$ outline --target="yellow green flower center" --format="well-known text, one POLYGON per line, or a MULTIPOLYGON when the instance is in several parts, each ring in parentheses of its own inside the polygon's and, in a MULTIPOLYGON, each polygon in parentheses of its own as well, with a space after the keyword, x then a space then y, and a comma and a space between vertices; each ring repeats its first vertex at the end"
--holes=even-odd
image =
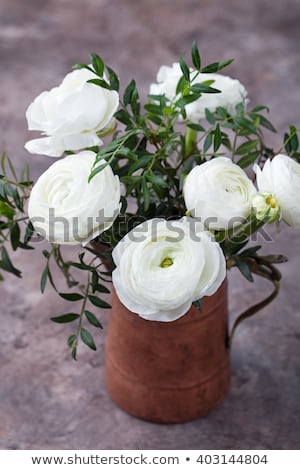
POLYGON ((277 206, 277 202, 275 198, 271 196, 268 196, 266 199, 266 203, 272 207, 270 208, 276 208, 277 206))
POLYGON ((164 258, 160 264, 160 267, 163 268, 167 268, 171 266, 172 264, 173 266, 173 260, 171 258, 167 257, 165 258, 164 258))

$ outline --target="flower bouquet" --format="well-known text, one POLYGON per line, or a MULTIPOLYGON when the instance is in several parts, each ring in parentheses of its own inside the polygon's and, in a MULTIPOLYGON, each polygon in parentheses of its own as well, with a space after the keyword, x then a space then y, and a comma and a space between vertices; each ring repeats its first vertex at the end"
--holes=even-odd
POLYGON ((260 246, 248 245, 252 235, 265 225, 284 222, 292 227, 300 228, 300 171, 297 130, 293 125, 284 136, 282 147, 276 152, 265 144, 263 130, 276 131, 266 116, 268 109, 262 105, 250 108, 245 87, 237 80, 219 73, 233 60, 202 65, 197 43, 193 43, 191 50, 191 68, 183 57, 172 66, 160 66, 156 83, 151 84, 145 105, 141 104, 135 79, 131 81, 120 97, 118 76, 97 54, 91 54, 89 64, 77 64, 58 86, 42 93, 29 105, 26 115, 29 130, 40 131, 43 137, 28 141, 24 147, 31 153, 59 157, 33 184, 27 167, 18 178, 10 159, 3 153, 0 180, 0 269, 21 277, 21 271, 11 263, 10 250, 32 249, 36 242, 47 239, 51 247, 43 250, 45 264, 40 283, 43 293, 48 281, 62 298, 80 305, 79 312, 56 315, 51 319, 57 323, 72 323, 76 326, 66 342, 76 360, 79 341, 96 350, 92 328, 102 328, 96 308, 111 308, 102 295, 109 293, 108 282, 112 282, 112 311, 107 343, 106 381, 112 397, 132 414, 157 421, 183 421, 206 413, 224 397, 229 382, 228 351, 237 325, 273 300, 278 293, 280 274, 274 264, 286 261, 283 255, 261 255, 260 246), (226 271, 236 268, 252 283, 254 274, 269 279, 274 286, 268 297, 242 314, 234 323, 231 333, 227 334, 226 271), (70 290, 62 289, 52 268, 56 264, 70 290), (78 254, 70 253, 65 245, 79 245, 78 254))

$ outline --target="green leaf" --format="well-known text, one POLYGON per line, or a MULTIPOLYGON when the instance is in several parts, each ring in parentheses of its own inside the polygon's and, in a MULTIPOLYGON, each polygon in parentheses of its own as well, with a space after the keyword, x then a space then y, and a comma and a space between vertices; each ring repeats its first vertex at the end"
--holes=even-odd
POLYGON ((176 88, 176 95, 181 94, 183 94, 188 91, 189 87, 189 83, 186 79, 184 75, 183 76, 182 75, 178 81, 176 88))
POLYGON ((153 94, 149 93, 148 96, 149 100, 154 101, 158 101, 162 107, 166 106, 168 102, 168 100, 165 95, 153 94))
POLYGON ((31 246, 28 246, 30 245, 24 243, 20 241, 19 240, 18 248, 26 250, 32 250, 35 248, 31 246))
POLYGON ((256 245, 258 246, 251 247, 247 249, 242 252, 241 252, 239 256, 246 257, 250 257, 254 255, 258 251, 261 249, 261 245, 256 245))
POLYGON ((96 306, 100 308, 111 308, 111 306, 106 302, 98 297, 93 295, 89 295, 88 298, 91 303, 96 306))
POLYGON ((257 130, 251 121, 243 117, 235 117, 234 120, 237 125, 243 130, 245 129, 251 132, 252 133, 256 134, 257 130))
POLYGON ((119 91, 119 79, 117 75, 114 71, 114 70, 109 67, 107 67, 107 70, 109 74, 109 79, 111 87, 112 90, 119 91))
POLYGON ((162 111, 161 106, 156 104, 150 103, 149 103, 144 106, 144 107, 148 112, 153 114, 156 115, 161 115, 162 111))
POLYGON ((192 58, 192 62, 195 68, 199 71, 200 71, 201 67, 201 59, 198 47, 196 42, 195 41, 192 43, 191 54, 192 58))
POLYGON ((276 133, 276 130, 271 122, 265 117, 260 114, 254 113, 255 112, 250 112, 249 115, 253 120, 257 120, 259 125, 260 125, 266 128, 271 131, 271 132, 276 133))
POLYGON ((276 133, 277 132, 275 128, 271 122, 268 119, 261 115, 257 115, 259 116, 260 124, 267 129, 274 133, 276 133))
POLYGON ((250 269, 247 263, 243 261, 237 257, 236 260, 237 266, 243 276, 250 282, 254 282, 254 280, 250 269))
POLYGON ((110 292, 110 290, 101 284, 97 284, 95 288, 95 291, 102 293, 104 293, 109 294, 110 292))
POLYGON ((222 145, 225 146, 231 153, 232 149, 231 142, 228 136, 227 135, 227 134, 222 133, 222 145))
POLYGON ((98 275, 96 271, 93 271, 92 276, 92 277, 91 283, 92 287, 94 293, 98 284, 98 275))
POLYGON ((71 67, 75 70, 80 69, 86 69, 94 73, 94 70, 86 64, 82 63, 78 63, 72 66, 74 67, 71 67))
POLYGON ((7 198, 8 197, 13 197, 15 189, 8 183, 4 183, 4 192, 7 198))
POLYGON ((15 180, 17 181, 18 179, 13 165, 9 157, 4 153, 3 156, 3 160, 6 160, 6 164, 7 163, 11 173, 14 179, 15 180))
POLYGON ((193 123, 188 123, 187 126, 189 128, 196 131, 205 132, 205 131, 204 127, 199 124, 193 123))
POLYGON ((243 169, 251 165, 256 161, 260 154, 259 150, 254 152, 250 153, 247 155, 246 155, 239 159, 239 160, 237 163, 238 166, 243 169))
POLYGON ((162 188, 169 188, 169 184, 164 180, 162 176, 154 174, 155 173, 150 173, 146 175, 148 181, 149 181, 153 184, 161 187, 162 188))
POLYGON ((83 342, 93 350, 95 351, 97 350, 93 337, 86 329, 82 328, 80 330, 80 336, 83 342))
POLYGON ((213 73, 218 71, 219 63, 217 62, 212 62, 214 63, 209 64, 201 69, 201 73, 213 73))
POLYGON ((109 164, 110 163, 106 162, 105 163, 98 166, 95 166, 93 170, 91 172, 89 176, 89 180, 88 181, 90 182, 94 176, 95 176, 106 168, 109 164))
POLYGON ((31 239, 34 233, 34 228, 31 222, 29 221, 26 227, 26 229, 24 239, 24 243, 27 244, 31 239))
POLYGON ((126 136, 123 136, 119 138, 111 141, 108 145, 105 146, 104 150, 100 150, 97 154, 96 157, 96 161, 98 161, 98 160, 101 156, 106 155, 112 152, 122 144, 123 144, 125 139, 126 139, 126 136))
POLYGON ((92 63, 94 69, 97 74, 98 75, 102 77, 103 76, 104 68, 104 63, 102 59, 96 54, 92 54, 94 53, 90 54, 90 59, 92 63))
POLYGON ((130 106, 133 113, 135 117, 138 116, 139 116, 140 112, 139 93, 137 88, 135 88, 132 94, 132 96, 130 106))
POLYGON ((216 113, 223 119, 227 119, 228 115, 228 114, 225 108, 223 107, 217 107, 216 109, 216 113))
POLYGON ((201 69, 201 72, 204 73, 213 73, 218 71, 226 67, 232 63, 234 59, 230 59, 222 62, 215 62, 208 65, 201 69))
POLYGON ((103 327, 99 320, 96 317, 93 313, 87 310, 84 311, 86 317, 90 324, 94 326, 95 327, 103 329, 103 327))
POLYGON ((159 126, 163 123, 162 119, 157 115, 149 114, 148 116, 148 120, 149 120, 155 124, 159 126))
POLYGON ((292 152, 291 144, 290 142, 289 135, 288 133, 284 133, 284 147, 286 151, 288 154, 292 152))
POLYGON ((45 288, 48 276, 49 269, 48 264, 45 267, 41 276, 40 285, 41 292, 44 293, 45 288))
POLYGON ((118 110, 114 115, 116 119, 127 126, 129 126, 132 124, 131 119, 129 114, 126 110, 122 109, 118 110))
POLYGON ((198 98, 199 97, 195 94, 190 94, 192 95, 187 95, 182 98, 179 99, 176 103, 177 106, 181 108, 185 107, 186 105, 191 103, 197 100, 198 98))
POLYGON ((147 211, 149 207, 150 203, 150 192, 147 183, 145 176, 144 178, 143 176, 142 181, 142 189, 144 201, 144 207, 145 211, 147 211))
POLYGON ((269 111, 269 108, 265 106, 257 106, 251 110, 252 113, 256 113, 264 110, 269 111))
POLYGON ((245 142, 238 147, 235 152, 235 154, 239 155, 243 155, 250 152, 255 148, 256 148, 259 143, 259 140, 257 139, 255 140, 253 140, 245 142))
POLYGON ((234 58, 229 59, 224 61, 219 62, 218 67, 218 71, 223 70, 221 69, 225 68, 231 64, 234 60, 234 58))
POLYGON ((122 176, 121 178, 121 182, 127 184, 125 185, 130 185, 133 187, 134 187, 141 183, 140 182, 143 177, 142 175, 134 175, 130 176, 122 176))
POLYGON ((11 245, 14 251, 18 249, 20 238, 21 233, 20 230, 19 225, 17 222, 12 226, 10 236, 11 245))
POLYGON ((52 319, 50 320, 56 323, 67 323, 72 322, 80 317, 80 315, 75 313, 69 313, 59 316, 49 318, 52 319))
POLYGON ((75 293, 59 293, 60 297, 68 301, 78 301, 83 299, 84 298, 81 294, 75 293))
POLYGON ((77 360, 77 347, 72 347, 72 350, 71 355, 74 360, 77 360))
POLYGON ((217 152, 221 145, 222 141, 222 135, 220 130, 220 126, 219 123, 218 123, 214 132, 214 152, 217 152))
POLYGON ((203 93, 207 94, 212 93, 221 93, 221 90, 212 87, 204 84, 198 83, 191 86, 191 91, 195 93, 203 93))
POLYGON ((190 72, 188 67, 182 55, 180 58, 180 67, 183 74, 183 75, 188 82, 190 81, 190 72))
POLYGON ((13 193, 12 194, 14 201, 15 204, 18 209, 22 212, 23 212, 23 204, 21 200, 18 192, 17 189, 13 189, 13 193))
POLYGON ((22 277, 21 275, 21 271, 20 271, 14 267, 11 261, 7 251, 5 247, 3 246, 1 249, 2 260, 0 262, 0 267, 8 272, 9 272, 13 274, 18 277, 22 277))
POLYGON ((128 173, 130 175, 139 169, 144 168, 142 169, 146 169, 148 165, 152 160, 153 159, 153 155, 151 153, 150 155, 146 154, 146 155, 141 156, 137 161, 131 164, 128 173))
POLYGON ((216 121, 214 116, 208 108, 205 108, 205 115, 206 119, 210 124, 214 125, 216 121))
POLYGON ((104 80, 94 78, 96 79, 91 79, 86 82, 89 83, 102 87, 101 88, 109 89, 110 90, 112 89, 110 85, 104 80))
POLYGON ((10 220, 12 220, 14 215, 14 211, 7 203, 0 201, 0 216, 3 216, 10 220))
MULTIPOLYGON (((244 115, 245 109, 245 104, 243 101, 239 103, 235 106, 235 108, 237 112, 237 114, 242 115, 244 115)), ((250 116, 250 113, 249 114, 250 116)))
POLYGON ((70 335, 67 340, 67 345, 70 347, 72 347, 74 344, 76 340, 76 335, 72 334, 74 335, 70 335))
POLYGON ((204 142, 203 149, 204 153, 206 153, 211 146, 212 144, 212 133, 210 133, 212 132, 208 133, 206 137, 204 142))
POLYGON ((298 137, 297 136, 297 129, 293 126, 289 126, 290 132, 290 145, 293 152, 297 152, 299 145, 298 137))
POLYGON ((132 79, 125 89, 123 96, 124 105, 127 106, 131 103, 133 94, 135 89, 136 89, 136 83, 134 79, 132 79))

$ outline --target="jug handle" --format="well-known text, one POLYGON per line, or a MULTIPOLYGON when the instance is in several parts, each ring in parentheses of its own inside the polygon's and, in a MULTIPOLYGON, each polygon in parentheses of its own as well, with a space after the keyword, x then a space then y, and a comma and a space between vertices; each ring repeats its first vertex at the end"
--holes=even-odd
POLYGON ((229 349, 232 345, 234 335, 237 328, 241 323, 241 322, 257 313, 275 299, 279 292, 280 286, 281 273, 279 271, 274 265, 265 259, 259 256, 255 256, 250 258, 245 259, 252 273, 265 278, 269 280, 273 285, 273 290, 271 294, 266 298, 260 302, 250 307, 245 311, 238 316, 233 325, 227 339, 227 345, 229 349))

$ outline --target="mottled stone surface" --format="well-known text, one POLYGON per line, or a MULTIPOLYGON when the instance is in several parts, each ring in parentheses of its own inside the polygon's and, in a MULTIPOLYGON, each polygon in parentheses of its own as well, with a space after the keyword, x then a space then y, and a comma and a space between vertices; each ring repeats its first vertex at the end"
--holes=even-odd
MULTIPOLYGON (((300 439, 300 365, 299 233, 284 228, 279 235, 272 231, 276 243, 264 243, 265 252, 282 252, 290 257, 290 262, 281 268, 284 275, 281 292, 277 302, 267 308, 256 318, 248 320, 238 331, 232 353, 232 386, 226 401, 207 418, 180 425, 159 425, 143 422, 126 415, 112 403, 103 385, 103 344, 106 332, 97 334, 98 351, 94 353, 84 348, 80 351, 80 360, 77 364, 69 358, 65 340, 72 326, 61 327, 49 321, 49 316, 66 311, 66 304, 48 288, 44 296, 39 293, 39 277, 44 262, 38 252, 29 258, 28 253, 17 254, 14 258, 24 270, 24 279, 20 281, 8 276, 6 282, 0 286, 1 305, 0 368, 0 449, 242 449, 299 449, 300 439)), ((1 60, 0 115, 1 129, 0 148, 7 151, 20 169, 25 160, 31 162, 35 177, 49 165, 49 158, 27 156, 22 144, 29 138, 24 118, 25 109, 34 96, 57 83, 75 62, 86 61, 88 52, 96 51, 119 72, 124 86, 134 75, 144 96, 161 63, 171 64, 180 54, 188 51, 193 39, 198 41, 205 62, 236 57, 229 74, 239 77, 248 89, 252 104, 266 104, 271 108, 273 120, 280 131, 280 135, 268 135, 269 145, 278 150, 281 144, 281 134, 288 124, 300 122, 300 28, 300 5, 298 0, 255 0, 249 1, 181 0, 86 0, 82 3, 71 0, 2 0, 0 4, 0 56, 1 60)), ((259 281, 256 289, 234 273, 230 276, 231 310, 233 319, 241 308, 265 295, 269 286, 259 281)), ((108 313, 104 311, 100 314, 105 325, 108 313)))

